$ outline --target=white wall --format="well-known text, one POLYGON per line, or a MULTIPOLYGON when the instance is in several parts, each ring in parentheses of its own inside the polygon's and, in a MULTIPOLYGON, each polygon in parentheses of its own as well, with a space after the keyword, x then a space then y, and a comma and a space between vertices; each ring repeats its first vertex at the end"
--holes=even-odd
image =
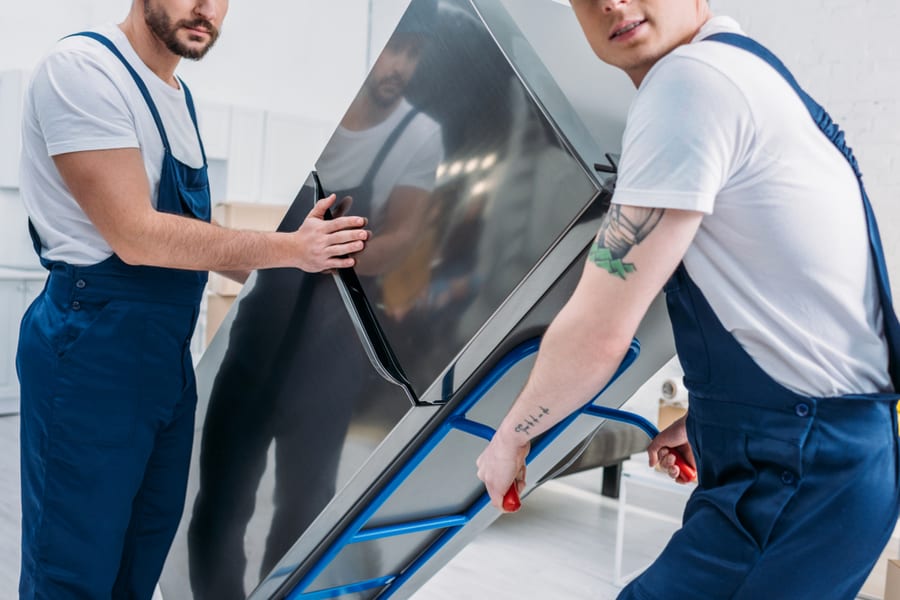
POLYGON ((751 2, 744 0, 711 0, 714 13, 736 17, 749 34, 768 47, 782 59, 808 93, 824 106, 845 131, 864 174, 866 187, 878 218, 889 267, 894 297, 900 296, 900 52, 897 41, 900 30, 900 2, 892 0, 766 0, 751 2))
MULTIPOLYGON (((199 63, 184 62, 180 71, 198 98, 326 120, 337 120, 366 74, 365 55, 368 17, 368 0, 255 0, 231 2, 218 45, 199 63)), ((129 0, 44 0, 40 2, 17 2, 9 0, 0 9, 0 70, 30 67, 62 36, 98 23, 122 21, 130 5, 129 0)))

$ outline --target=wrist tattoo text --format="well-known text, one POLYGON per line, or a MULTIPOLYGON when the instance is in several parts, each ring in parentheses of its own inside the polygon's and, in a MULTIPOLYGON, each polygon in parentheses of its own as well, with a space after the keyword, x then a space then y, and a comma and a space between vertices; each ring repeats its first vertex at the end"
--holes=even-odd
POLYGON ((545 407, 539 405, 537 415, 533 414, 529 414, 522 423, 520 423, 515 427, 515 431, 519 433, 524 433, 530 436, 530 430, 537 425, 542 420, 544 416, 548 415, 551 412, 545 407))

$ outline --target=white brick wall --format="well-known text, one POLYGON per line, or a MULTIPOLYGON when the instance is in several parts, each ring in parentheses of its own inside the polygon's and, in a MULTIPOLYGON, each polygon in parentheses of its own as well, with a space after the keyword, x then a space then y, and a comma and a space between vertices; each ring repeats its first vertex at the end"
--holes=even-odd
POLYGON ((866 187, 878 218, 887 257, 896 306, 900 298, 900 40, 900 1, 895 0, 735 0, 711 0, 714 13, 735 17, 750 35, 771 49, 793 72, 800 83, 831 115, 843 128, 865 175, 866 187))

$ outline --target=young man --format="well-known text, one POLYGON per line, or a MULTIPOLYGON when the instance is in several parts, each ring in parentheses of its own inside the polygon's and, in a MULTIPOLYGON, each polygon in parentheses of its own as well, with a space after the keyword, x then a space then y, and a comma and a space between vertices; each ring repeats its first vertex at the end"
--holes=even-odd
POLYGON ((629 599, 854 597, 894 528, 898 509, 898 457, 896 403, 900 386, 900 327, 892 307, 880 243, 855 162, 840 133, 821 108, 799 94, 730 18, 712 17, 706 0, 572 0, 573 9, 595 54, 626 72, 638 89, 626 126, 617 189, 575 293, 547 331, 532 376, 477 464, 496 507, 513 481, 521 488, 530 440, 583 404, 611 378, 649 303, 664 285, 690 400, 689 414, 654 438, 649 449, 651 466, 661 462, 673 477, 684 479, 674 463, 673 448, 699 467, 699 486, 687 505, 683 524, 657 561, 620 595, 629 599), (551 418, 521 434, 516 428, 532 412, 546 409, 551 418))
POLYGON ((228 6, 227 0, 135 0, 124 22, 63 39, 35 70, 26 101, 23 134, 22 196, 30 217, 35 246, 50 274, 45 289, 23 317, 17 364, 21 383, 21 432, 23 543, 20 595, 24 598, 147 598, 151 596, 182 511, 192 438, 196 394, 189 346, 208 270, 240 272, 263 267, 296 267, 311 272, 354 265, 354 258, 339 258, 361 251, 368 236, 362 217, 322 220, 334 197, 319 202, 296 233, 233 232, 207 223, 210 212, 206 162, 190 91, 174 73, 181 58, 200 59, 215 42, 228 6))

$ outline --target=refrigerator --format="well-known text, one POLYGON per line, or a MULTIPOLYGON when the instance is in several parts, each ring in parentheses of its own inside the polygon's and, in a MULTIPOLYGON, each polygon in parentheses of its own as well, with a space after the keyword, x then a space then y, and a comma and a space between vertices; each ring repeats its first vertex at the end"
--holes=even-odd
MULTIPOLYGON (((374 235, 352 269, 311 275, 295 269, 268 269, 253 273, 197 366, 198 404, 194 452, 184 517, 159 583, 164 599, 406 598, 500 514, 485 503, 484 490, 476 476, 475 459, 526 380, 542 333, 573 290, 612 194, 626 110, 634 89, 625 76, 599 62, 587 46, 569 8, 544 0, 412 0, 278 229, 296 231, 317 200, 334 192, 338 200, 332 215, 364 215, 374 235)), ((617 408, 674 355, 674 348, 663 299, 657 298, 641 325, 622 370, 594 404, 617 408)), ((563 468, 560 463, 596 435, 603 436, 604 420, 584 413, 563 424, 531 453, 528 491, 563 468)))

